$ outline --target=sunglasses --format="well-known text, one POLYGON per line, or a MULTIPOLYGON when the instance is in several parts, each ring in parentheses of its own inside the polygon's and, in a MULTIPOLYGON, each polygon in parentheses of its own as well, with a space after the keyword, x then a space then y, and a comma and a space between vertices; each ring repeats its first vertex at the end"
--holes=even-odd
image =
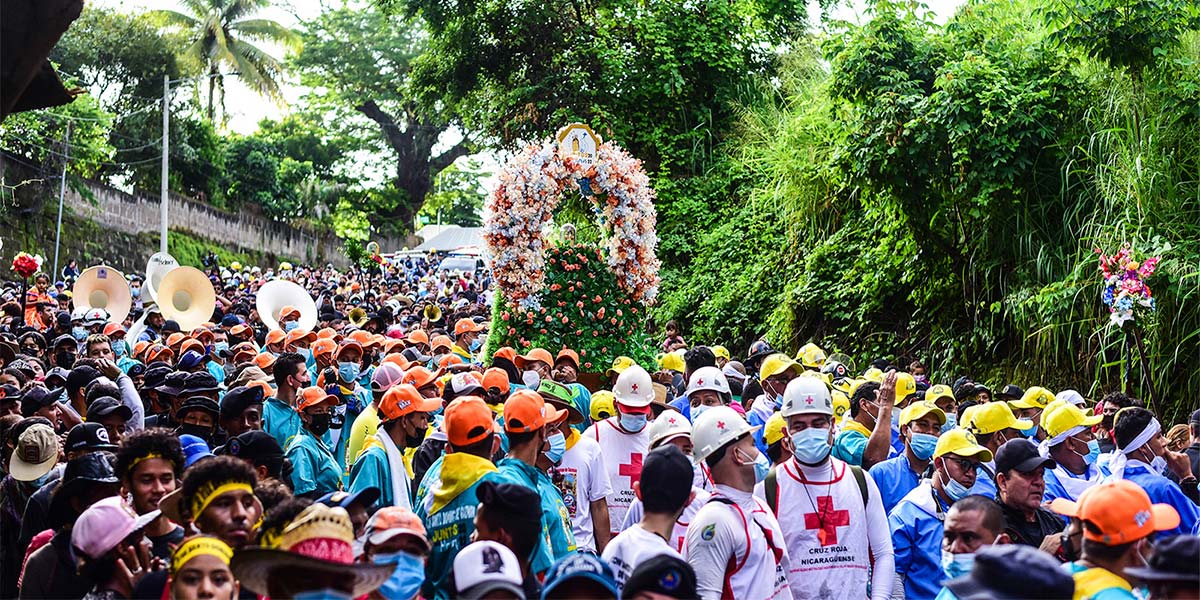
POLYGON ((964 472, 974 471, 980 467, 980 463, 969 459, 961 458, 948 458, 947 460, 956 464, 964 472))

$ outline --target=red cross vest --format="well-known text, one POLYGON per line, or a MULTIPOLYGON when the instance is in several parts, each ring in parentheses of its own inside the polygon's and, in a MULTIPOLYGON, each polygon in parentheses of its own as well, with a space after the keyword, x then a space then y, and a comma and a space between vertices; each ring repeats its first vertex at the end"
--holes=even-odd
POLYGON ((629 434, 619 429, 616 423, 617 416, 593 424, 585 434, 594 438, 600 446, 606 471, 609 477, 613 493, 607 498, 610 523, 614 536, 625 519, 626 513, 635 496, 631 486, 633 482, 640 481, 642 460, 648 451, 649 439, 648 426, 636 434, 629 434))
POLYGON ((862 490, 844 462, 831 457, 833 481, 806 480, 793 458, 777 467, 778 496, 774 505, 783 508, 777 516, 790 557, 790 566, 787 576, 794 598, 865 598, 870 576, 871 558, 862 490))

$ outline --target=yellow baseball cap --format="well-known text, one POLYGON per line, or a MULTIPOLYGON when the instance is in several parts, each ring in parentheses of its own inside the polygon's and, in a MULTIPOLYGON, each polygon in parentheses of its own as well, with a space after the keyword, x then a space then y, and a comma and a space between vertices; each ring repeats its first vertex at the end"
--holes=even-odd
POLYGON ((1099 424, 1104 415, 1088 415, 1076 406, 1063 400, 1056 400, 1045 407, 1040 418, 1040 425, 1046 431, 1049 438, 1054 438, 1071 429, 1080 426, 1090 427, 1099 424))
POLYGON ((794 374, 799 375, 803 370, 802 366, 786 355, 781 353, 776 353, 768 356, 764 359, 760 368, 760 379, 765 380, 771 377, 782 373, 788 370, 792 370, 794 374))
POLYGON ((710 348, 713 353, 715 357, 722 358, 727 360, 731 360, 731 356, 728 350, 723 346, 717 345, 719 346, 713 346, 710 348))
POLYGON ((903 409, 900 414, 899 425, 903 426, 914 420, 922 418, 928 415, 932 415, 937 419, 939 427, 945 424, 946 418, 944 411, 931 402, 927 401, 918 401, 911 404, 903 409))
POLYGON ((850 406, 850 395, 836 387, 831 391, 833 413, 836 419, 840 420, 848 411, 850 406))
POLYGON ((991 402, 970 407, 963 412, 963 427, 976 435, 985 435, 1009 428, 1024 430, 1034 425, 1030 420, 1016 418, 1012 410, 1006 402, 991 402))
POLYGON ((1032 409, 1034 408, 1043 409, 1056 399, 1054 393, 1042 387, 1034 386, 1027 389, 1019 400, 1007 402, 1012 409, 1032 409))
POLYGON ((862 378, 866 381, 881 383, 883 378, 883 372, 877 368, 873 367, 865 371, 862 378))
POLYGON ((685 372, 686 368, 684 359, 682 355, 676 352, 659 354, 656 358, 660 369, 674 371, 680 373, 685 372))
POLYGON ((897 373, 895 389, 895 399, 897 403, 904 401, 908 397, 917 393, 915 378, 910 374, 905 372, 897 373))
POLYGON ((780 412, 775 412, 765 423, 763 427, 763 438, 765 443, 769 446, 779 442, 786 434, 787 426, 785 420, 780 412))
POLYGON ((955 454, 960 456, 977 458, 983 462, 991 461, 993 457, 991 452, 986 448, 978 444, 973 434, 961 428, 954 428, 942 434, 939 438, 933 456, 934 458, 949 454, 955 454))
POLYGON ((943 384, 938 384, 930 387, 925 394, 925 400, 929 402, 935 402, 941 398, 948 398, 955 401, 955 398, 951 387, 943 384))
POLYGON ((590 418, 594 421, 599 421, 616 414, 615 405, 615 395, 610 391, 603 390, 595 392, 591 397, 590 411, 590 418))
POLYGON ((619 374, 628 368, 636 364, 632 358, 625 356, 618 356, 613 362, 611 367, 606 370, 606 374, 612 374, 614 373, 619 374))

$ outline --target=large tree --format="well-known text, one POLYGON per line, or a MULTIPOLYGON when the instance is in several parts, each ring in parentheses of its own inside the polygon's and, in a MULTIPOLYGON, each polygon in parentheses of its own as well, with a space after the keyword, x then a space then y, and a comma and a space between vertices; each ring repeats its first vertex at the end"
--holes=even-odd
POLYGON ((373 223, 386 229, 410 230, 415 217, 433 188, 435 177, 457 159, 471 153, 472 143, 455 126, 458 120, 454 112, 436 104, 418 102, 413 93, 409 76, 413 61, 425 51, 427 39, 419 21, 391 15, 374 8, 357 9, 345 7, 323 12, 315 21, 306 24, 302 51, 294 58, 303 84, 317 91, 308 101, 335 111, 345 111, 347 118, 340 123, 348 130, 358 129, 366 144, 384 150, 395 163, 387 165, 392 189, 364 195, 359 208, 367 209, 373 223), (373 131, 369 133, 361 126, 363 116, 373 131))
POLYGON ((206 113, 210 121, 214 119, 215 109, 214 93, 220 92, 222 108, 224 94, 222 68, 237 73, 237 78, 252 89, 277 101, 281 99, 280 83, 283 73, 282 63, 255 44, 266 42, 294 47, 299 38, 295 33, 272 19, 255 18, 255 13, 271 4, 269 0, 180 0, 188 13, 171 10, 151 11, 168 25, 179 27, 191 42, 183 54, 186 59, 202 66, 209 78, 206 113))

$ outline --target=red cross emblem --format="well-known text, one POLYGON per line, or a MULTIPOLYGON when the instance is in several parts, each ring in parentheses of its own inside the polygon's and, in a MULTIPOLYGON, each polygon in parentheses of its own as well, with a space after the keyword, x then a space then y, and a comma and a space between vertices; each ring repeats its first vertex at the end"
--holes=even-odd
POLYGON ((834 510, 832 496, 818 496, 817 501, 817 512, 804 514, 806 529, 817 529, 817 536, 821 546, 829 546, 838 544, 837 532, 836 528, 850 525, 848 510, 834 510))
POLYGON ((634 453, 630 455, 630 463, 619 465, 618 473, 622 476, 626 476, 630 478, 630 488, 635 483, 639 482, 642 470, 643 456, 641 453, 634 453))
POLYGON ((632 384, 631 385, 631 390, 635 392, 636 392, 638 388, 638 384, 634 383, 632 384))
POLYGON ((704 380, 702 379, 698 379, 697 382, 698 386, 703 386, 704 384, 704 380))
POLYGON ((810 396, 805 400, 808 405, 812 405, 814 401, 814 399, 810 396))
MULTIPOLYGON (((668 423, 672 425, 676 424, 676 420, 673 416, 668 418, 668 423)), ((1 391, 0 391, 1 394, 3 392, 1 391)))
POLYGON ((725 423, 722 421, 718 421, 717 426, 718 429, 724 430, 725 428, 725 423))

